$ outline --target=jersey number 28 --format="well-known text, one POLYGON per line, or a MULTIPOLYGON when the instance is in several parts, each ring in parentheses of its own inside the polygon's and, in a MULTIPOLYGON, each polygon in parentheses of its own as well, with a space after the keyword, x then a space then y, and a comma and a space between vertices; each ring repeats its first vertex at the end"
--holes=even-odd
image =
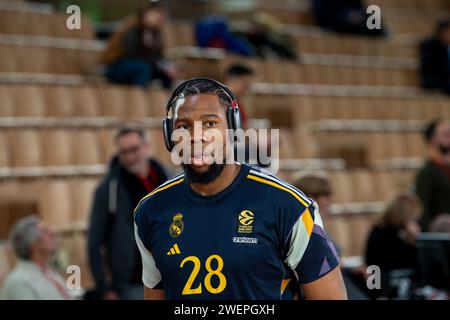
MULTIPOLYGON (((212 255, 207 258, 205 263, 205 267, 208 272, 204 279, 204 284, 207 291, 213 294, 219 294, 225 289, 227 282, 225 275, 221 272, 223 269, 224 263, 222 258, 218 255, 212 255), (212 276, 217 276, 219 280, 219 284, 217 287, 213 287, 211 283, 212 276), (217 268, 213 270, 211 264, 214 259, 217 263, 217 268)), ((195 256, 188 256, 180 263, 180 268, 183 268, 186 262, 191 262, 195 265, 182 291, 182 295, 202 294, 202 286, 201 282, 196 288, 191 288, 200 270, 201 266, 201 262, 199 258, 195 256)))

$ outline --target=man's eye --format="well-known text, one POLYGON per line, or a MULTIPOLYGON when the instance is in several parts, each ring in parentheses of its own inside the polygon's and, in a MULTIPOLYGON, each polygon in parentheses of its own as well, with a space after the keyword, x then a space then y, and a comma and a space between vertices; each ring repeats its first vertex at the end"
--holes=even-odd
POLYGON ((184 124, 177 126, 177 129, 181 129, 188 130, 189 129, 189 125, 185 124, 184 124))
POLYGON ((216 122, 212 121, 208 121, 207 123, 206 121, 206 126, 210 128, 215 126, 216 122))

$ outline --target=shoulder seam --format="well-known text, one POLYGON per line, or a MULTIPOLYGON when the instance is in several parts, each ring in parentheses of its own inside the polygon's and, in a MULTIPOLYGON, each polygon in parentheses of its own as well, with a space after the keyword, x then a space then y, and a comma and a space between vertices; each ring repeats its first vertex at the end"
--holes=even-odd
POLYGON ((264 175, 259 172, 254 172, 256 171, 251 170, 247 177, 247 178, 263 183, 267 184, 289 193, 304 206, 307 208, 311 205, 311 201, 302 194, 297 190, 276 178, 271 178, 270 176, 264 175))

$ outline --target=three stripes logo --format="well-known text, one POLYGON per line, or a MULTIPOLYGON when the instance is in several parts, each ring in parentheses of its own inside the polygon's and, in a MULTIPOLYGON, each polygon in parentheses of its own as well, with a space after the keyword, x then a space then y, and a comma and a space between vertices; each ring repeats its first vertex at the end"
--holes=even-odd
POLYGON ((178 245, 177 244, 176 242, 170 249, 167 253, 168 256, 172 255, 181 254, 181 252, 178 245))

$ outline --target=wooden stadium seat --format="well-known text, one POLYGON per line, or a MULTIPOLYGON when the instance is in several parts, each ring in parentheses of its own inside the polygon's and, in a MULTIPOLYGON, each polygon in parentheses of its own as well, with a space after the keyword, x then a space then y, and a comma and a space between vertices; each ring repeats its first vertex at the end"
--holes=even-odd
POLYGON ((341 256, 349 256, 351 252, 352 248, 352 241, 350 227, 344 214, 334 215, 327 219, 324 219, 324 226, 326 231, 333 239, 337 246, 339 246, 341 256))
POLYGON ((386 147, 386 143, 390 143, 385 140, 385 135, 380 132, 371 132, 366 134, 365 135, 366 139, 368 148, 365 148, 366 152, 367 160, 369 164, 374 164, 386 158, 387 154, 386 147))
POLYGON ((12 147, 13 153, 13 162, 14 166, 18 167, 41 166, 43 163, 43 158, 41 140, 40 132, 38 130, 30 129, 18 129, 12 131, 10 137, 9 142, 12 147))
POLYGON ((405 146, 407 150, 407 156, 410 157, 425 157, 427 153, 427 148, 423 137, 421 133, 419 132, 413 132, 405 134, 405 146))
POLYGON ((45 165, 49 166, 53 166, 74 165, 75 163, 74 157, 75 158, 73 146, 71 138, 71 131, 64 129, 50 129, 45 131, 43 135, 43 142, 45 161, 45 165))
POLYGON ((339 170, 337 171, 329 171, 329 175, 335 202, 340 203, 345 203, 354 202, 354 192, 352 184, 351 178, 347 171, 339 170))
POLYGON ((145 94, 143 89, 135 87, 128 87, 130 88, 124 89, 125 93, 126 108, 126 112, 125 116, 126 118, 137 119, 142 118, 147 116, 148 103, 146 94, 145 94))
POLYGON ((148 91, 148 100, 149 102, 147 106, 148 110, 147 111, 148 116, 157 117, 163 117, 167 114, 165 108, 169 98, 169 93, 165 90, 152 89, 148 91))
POLYGON ((163 134, 162 130, 158 129, 149 129, 145 131, 145 133, 150 145, 150 155, 154 157, 171 168, 172 169, 177 168, 173 163, 171 159, 171 155, 166 148, 164 142, 163 134))
POLYGON ((101 150, 102 160, 103 163, 109 163, 111 159, 112 156, 116 153, 117 149, 115 142, 115 136, 117 129, 105 128, 98 132, 98 137, 101 150))
POLYGON ((36 73, 53 73, 54 70, 52 68, 56 62, 54 58, 51 53, 51 49, 50 48, 31 46, 17 46, 16 49, 17 58, 19 62, 17 66, 17 71, 21 72, 36 73), (30 59, 31 56, 34 59, 30 59))
POLYGON ((11 151, 9 147, 8 138, 6 133, 2 131, 0 131, 0 168, 5 167, 7 167, 11 166, 11 158, 10 160, 11 155, 10 153, 11 151))
POLYGON ((84 222, 88 223, 94 194, 96 186, 100 182, 95 178, 85 178, 83 179, 78 179, 71 184, 71 193, 73 197, 73 205, 74 203, 72 220, 76 222, 84 222))
POLYGON ((34 85, 16 85, 13 90, 14 96, 14 104, 16 109, 16 113, 18 116, 33 117, 45 117, 47 112, 44 99, 43 94, 41 87, 34 85))
POLYGON ((290 159, 295 158, 296 152, 296 144, 291 130, 284 128, 279 130, 279 135, 280 139, 279 144, 279 157, 282 159, 290 159))
POLYGON ((74 206, 71 193, 70 182, 65 180, 56 180, 44 181, 39 189, 40 194, 38 207, 39 213, 45 223, 54 227, 67 227, 72 223, 71 214, 73 210, 74 206))
POLYGON ((99 99, 98 92, 96 88, 85 86, 79 86, 70 88, 72 101, 73 101, 74 115, 81 117, 96 117, 100 115, 100 104, 99 99))
POLYGON ((373 176, 375 187, 375 199, 378 201, 386 201, 390 199, 393 195, 395 193, 395 189, 394 182, 391 172, 384 170, 377 170, 373 172, 373 176))
MULTIPOLYGON (((293 144, 291 148, 295 149, 294 150, 294 158, 301 158, 305 159, 310 158, 317 158, 319 153, 319 146, 314 136, 306 128, 302 127, 298 127, 292 130, 293 136, 293 144)), ((281 135, 279 140, 282 140, 281 135)))
POLYGON ((400 158, 405 157, 407 156, 406 149, 406 134, 405 134, 401 132, 389 132, 383 134, 384 136, 384 142, 383 144, 386 149, 386 155, 384 155, 388 158, 400 158))
POLYGON ((72 97, 71 93, 68 87, 62 86, 47 86, 42 88, 43 90, 47 107, 47 115, 54 117, 70 117, 74 115, 74 109, 72 97))
POLYGON ((19 66, 18 66, 20 62, 18 60, 16 54, 16 47, 14 46, 4 44, 0 44, 0 71, 5 72, 14 72, 18 71, 19 66))
POLYGON ((99 88, 100 99, 101 109, 101 114, 104 116, 112 116, 122 118, 126 116, 127 105, 126 96, 123 88, 120 86, 106 85, 108 86, 103 86, 99 88))
POLYGON ((354 201, 359 202, 365 202, 374 201, 376 197, 375 194, 375 182, 372 173, 365 169, 358 169, 351 172, 351 176, 353 189, 354 201))
POLYGON ((364 256, 365 250, 367 239, 369 233, 372 228, 374 222, 374 218, 369 214, 355 214, 348 220, 349 226, 349 230, 351 233, 352 242, 351 251, 351 256, 364 256))
POLYGON ((73 150, 75 157, 75 163, 79 165, 86 165, 97 164, 102 163, 101 149, 97 139, 97 135, 95 131, 90 130, 80 129, 81 130, 76 130, 71 133, 72 139, 73 150))
POLYGON ((76 231, 78 232, 68 233, 60 237, 61 249, 64 255, 68 257, 67 265, 75 265, 80 267, 81 273, 81 288, 92 288, 94 285, 91 274, 90 268, 88 262, 86 236, 86 232, 76 231))
POLYGON ((286 105, 290 106, 293 111, 292 113, 295 118, 295 123, 299 124, 303 122, 314 121, 318 120, 320 112, 317 102, 316 97, 308 96, 303 96, 297 95, 299 96, 290 96, 286 98, 286 105))
POLYGON ((12 91, 13 87, 14 86, 6 85, 0 85, 0 117, 11 117, 16 115, 16 109, 14 105, 14 100, 12 91))

